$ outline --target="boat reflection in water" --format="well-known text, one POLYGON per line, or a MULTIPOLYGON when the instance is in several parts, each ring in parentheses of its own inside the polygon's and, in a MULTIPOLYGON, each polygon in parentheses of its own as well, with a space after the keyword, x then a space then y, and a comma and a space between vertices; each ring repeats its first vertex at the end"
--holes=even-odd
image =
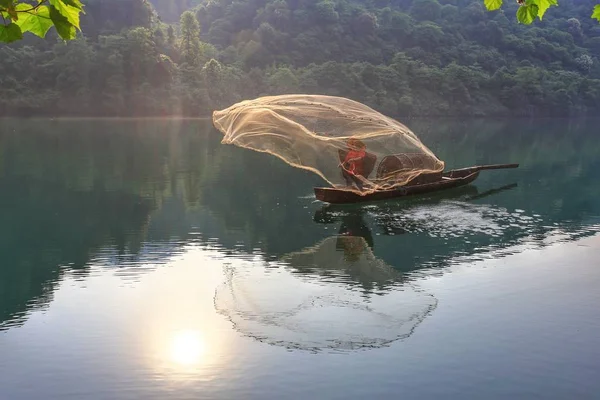
POLYGON ((400 273, 375 256, 364 236, 339 236, 328 237, 315 246, 283 256, 279 262, 258 267, 241 268, 230 266, 226 269, 226 280, 216 291, 215 302, 216 310, 227 316, 239 332, 263 342, 292 349, 312 351, 346 351, 378 348, 408 337, 425 317, 435 309, 437 301, 434 297, 405 281, 400 273))
MULTIPOLYGON (((267 343, 289 348, 315 351, 326 350, 351 350, 380 347, 409 336, 424 318, 437 307, 437 299, 420 289, 411 277, 414 272, 431 261, 421 252, 428 247, 421 244, 405 246, 405 241, 411 242, 420 233, 430 234, 436 247, 435 254, 450 258, 456 257, 457 250, 451 245, 446 253, 442 249, 454 230, 470 231, 466 235, 472 239, 475 248, 478 234, 502 236, 505 232, 498 219, 510 219, 489 212, 489 206, 472 204, 469 200, 477 200, 517 186, 513 184, 481 193, 474 187, 465 187, 449 193, 421 199, 416 203, 393 203, 374 206, 325 206, 315 212, 314 221, 320 224, 339 224, 337 235, 326 238, 315 245, 283 256, 276 262, 249 268, 227 266, 226 281, 216 290, 215 303, 217 310, 229 318, 239 332, 267 343), (430 213, 451 219, 437 227, 437 232, 429 225, 430 213), (383 237, 405 233, 401 241, 397 240, 391 245, 382 241, 383 237), (366 218, 385 236, 378 237, 376 246, 370 225, 366 218), (419 216, 419 210, 427 210, 427 214, 422 220, 419 216), (449 208, 462 215, 448 215, 449 208)), ((454 235, 458 241, 471 243, 461 235, 454 235)))
POLYGON ((406 273, 422 273, 424 269, 438 269, 466 261, 474 261, 495 256, 500 256, 499 252, 514 252, 526 248, 540 245, 542 240, 547 240, 552 227, 544 227, 539 216, 529 214, 521 210, 511 211, 505 208, 478 201, 501 192, 513 190, 518 185, 510 184, 480 193, 475 187, 467 187, 442 195, 424 198, 411 202, 391 202, 357 207, 352 205, 347 207, 326 205, 314 213, 314 221, 320 224, 339 224, 339 233, 345 235, 347 231, 360 232, 363 237, 375 237, 373 248, 378 258, 382 259, 399 271, 406 273), (374 235, 369 229, 369 225, 373 229, 374 235), (392 238, 400 234, 401 238, 392 238))

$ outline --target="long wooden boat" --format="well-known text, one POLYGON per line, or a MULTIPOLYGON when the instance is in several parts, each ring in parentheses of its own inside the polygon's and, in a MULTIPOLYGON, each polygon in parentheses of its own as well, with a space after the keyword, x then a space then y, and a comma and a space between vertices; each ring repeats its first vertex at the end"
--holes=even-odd
POLYGON ((381 190, 370 193, 362 194, 346 189, 338 188, 318 187, 314 188, 316 198, 321 201, 333 204, 337 204, 367 202, 397 198, 439 191, 467 185, 478 178, 480 171, 487 170, 513 168, 518 168, 520 164, 495 164, 493 165, 485 165, 447 171, 432 177, 420 177, 409 183, 403 186, 387 190, 381 190))

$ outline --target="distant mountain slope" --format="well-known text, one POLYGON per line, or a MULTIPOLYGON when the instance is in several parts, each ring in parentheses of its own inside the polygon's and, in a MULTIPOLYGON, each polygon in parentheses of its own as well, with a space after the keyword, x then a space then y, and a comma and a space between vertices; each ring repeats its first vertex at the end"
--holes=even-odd
MULTIPOLYGON (((482 1, 464 0, 378 0, 366 1, 332 0, 311 1, 305 0, 211 0, 198 7, 197 13, 205 40, 233 53, 241 55, 248 66, 266 66, 274 62, 301 66, 329 61, 387 63, 400 51, 429 65, 443 66, 454 62, 465 65, 479 65, 483 70, 492 71, 526 60, 534 65, 580 71, 582 66, 576 59, 585 53, 593 57, 600 55, 600 27, 588 16, 595 1, 577 0, 563 0, 559 7, 552 8, 542 22, 537 22, 532 26, 524 26, 517 23, 514 14, 518 5, 512 1, 505 11, 485 12, 482 1)), ((600 76, 600 65, 595 65, 593 76, 600 76)))

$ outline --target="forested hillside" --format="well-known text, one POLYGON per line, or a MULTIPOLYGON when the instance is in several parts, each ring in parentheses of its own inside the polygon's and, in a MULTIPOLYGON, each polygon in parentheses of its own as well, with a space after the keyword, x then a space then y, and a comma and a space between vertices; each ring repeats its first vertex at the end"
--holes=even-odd
POLYGON ((480 0, 172 0, 87 0, 79 39, 65 44, 51 31, 45 41, 28 34, 22 42, 0 46, 0 80, 4 94, 0 99, 1 115, 104 115, 108 116, 203 115, 240 100, 267 94, 296 93, 321 93, 348 97, 368 104, 382 112, 399 117, 418 116, 556 116, 595 115, 600 109, 600 26, 588 16, 595 1, 563 0, 532 26, 519 25, 515 19, 516 3, 500 11, 487 12, 480 0))

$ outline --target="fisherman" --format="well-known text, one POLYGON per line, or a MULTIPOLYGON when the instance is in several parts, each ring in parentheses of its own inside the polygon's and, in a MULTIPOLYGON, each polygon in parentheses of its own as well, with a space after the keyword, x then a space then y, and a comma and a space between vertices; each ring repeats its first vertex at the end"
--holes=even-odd
POLYGON ((352 138, 347 141, 348 152, 342 164, 342 172, 347 185, 351 187, 353 183, 357 186, 359 190, 363 190, 364 180, 364 160, 366 156, 366 146, 362 141, 352 138))

